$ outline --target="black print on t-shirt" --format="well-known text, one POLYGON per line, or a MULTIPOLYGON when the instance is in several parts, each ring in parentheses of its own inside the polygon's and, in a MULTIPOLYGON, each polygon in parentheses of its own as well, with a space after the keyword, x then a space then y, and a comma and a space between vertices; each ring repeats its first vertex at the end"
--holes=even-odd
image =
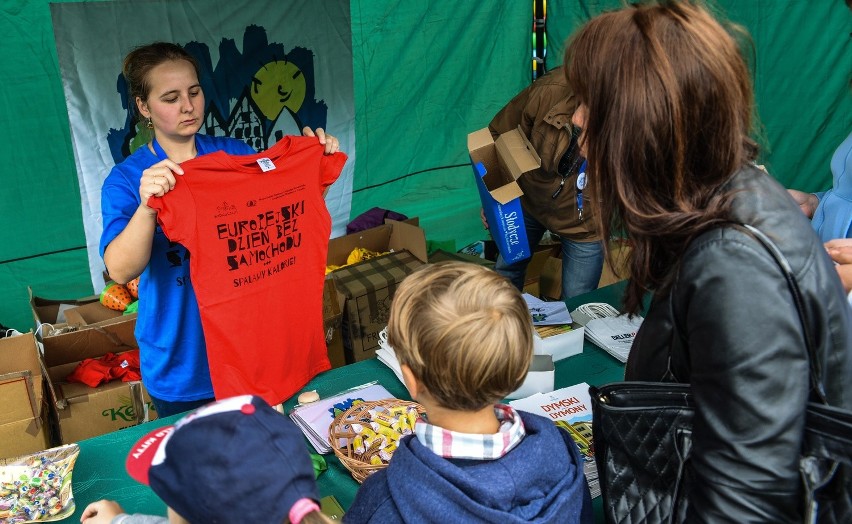
POLYGON ((189 260, 190 255, 188 250, 184 247, 176 242, 169 241, 169 250, 165 254, 171 268, 180 267, 183 265, 184 261, 189 260))
POLYGON ((249 219, 217 224, 216 231, 219 239, 227 243, 226 263, 230 272, 258 264, 269 265, 289 251, 300 246, 302 238, 298 219, 305 211, 305 201, 301 200, 294 203, 268 210, 254 215, 249 219))

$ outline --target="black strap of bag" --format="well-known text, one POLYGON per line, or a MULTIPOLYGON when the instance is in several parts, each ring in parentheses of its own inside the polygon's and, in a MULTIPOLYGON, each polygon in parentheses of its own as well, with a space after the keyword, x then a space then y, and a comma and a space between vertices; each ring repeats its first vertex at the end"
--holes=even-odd
MULTIPOLYGON (((787 260, 776 246, 763 232, 748 224, 741 225, 760 242, 773 257, 785 276, 800 318, 809 361, 809 374, 811 390, 822 405, 810 402, 807 407, 803 448, 799 469, 805 490, 805 523, 816 523, 820 516, 820 506, 817 499, 817 493, 828 487, 829 483, 841 476, 847 476, 852 470, 843 468, 840 458, 845 455, 849 466, 849 451, 847 447, 852 437, 852 413, 830 407, 822 378, 822 367, 816 351, 816 344, 805 316, 804 301, 797 281, 787 260), (846 435, 844 443, 840 435, 846 435)), ((835 507, 822 512, 827 516, 824 520, 833 520, 839 522, 849 522, 851 509, 849 503, 851 495, 847 492, 834 494, 834 499, 846 498, 835 507)), ((849 486, 849 479, 841 478, 836 484, 842 490, 844 485, 849 486)))
POLYGON ((763 232, 748 224, 741 225, 763 245, 781 269, 792 295, 802 327, 809 363, 810 383, 812 389, 822 404, 829 405, 822 380, 821 364, 816 353, 816 344, 813 338, 810 327, 805 315, 804 302, 798 283, 787 260, 777 247, 763 232))
MULTIPOLYGON (((691 444, 692 417, 694 409, 689 384, 623 382, 590 388, 593 407, 593 430, 596 460, 603 495, 606 521, 626 524, 634 522, 683 522, 686 517, 688 494, 685 490, 691 444)), ((852 522, 852 434, 852 412, 828 406, 815 340, 806 317, 803 297, 790 265, 779 249, 764 233, 750 225, 732 224, 734 228, 744 230, 764 246, 780 268, 791 292, 802 326, 809 362, 809 381, 814 395, 822 404, 810 402, 807 409, 800 469, 805 490, 805 522, 844 522, 852 522)), ((670 354, 668 375, 673 377, 670 354)), ((673 332, 679 331, 675 320, 673 332)))

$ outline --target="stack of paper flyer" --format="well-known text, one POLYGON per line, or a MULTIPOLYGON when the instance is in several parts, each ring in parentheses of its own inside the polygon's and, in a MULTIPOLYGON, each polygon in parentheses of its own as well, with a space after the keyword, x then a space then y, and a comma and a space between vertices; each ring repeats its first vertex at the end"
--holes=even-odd
POLYGON ((644 318, 638 314, 630 318, 608 304, 602 303, 591 303, 580 306, 570 314, 575 321, 585 326, 585 337, 590 341, 610 354, 621 362, 626 362, 634 339, 644 318))
POLYGON ((584 471, 592 497, 600 496, 600 489, 598 475, 595 463, 592 430, 592 406, 587 383, 581 383, 576 385, 559 389, 549 393, 541 393, 509 402, 515 409, 539 415, 551 420, 559 427, 569 432, 579 449, 584 461, 584 471))
POLYGON ((546 326, 570 324, 573 322, 570 314, 565 303, 561 301, 555 301, 549 302, 541 300, 530 294, 524 293, 523 296, 535 326, 546 326))
POLYGON ((371 382, 309 404, 299 405, 290 412, 289 416, 303 432, 318 453, 322 454, 329 453, 332 449, 329 442, 329 427, 337 416, 357 403, 361 402, 395 398, 385 388, 376 382, 371 382))

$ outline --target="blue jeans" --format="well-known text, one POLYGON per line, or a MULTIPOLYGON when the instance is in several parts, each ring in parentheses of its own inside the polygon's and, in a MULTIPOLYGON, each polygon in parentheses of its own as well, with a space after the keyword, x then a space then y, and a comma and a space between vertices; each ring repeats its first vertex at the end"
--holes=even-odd
POLYGON ((173 415, 189 411, 205 405, 214 401, 214 398, 204 399, 193 401, 167 401, 150 396, 152 402, 157 412, 158 419, 173 415))
MULTIPOLYGON (((583 242, 574 241, 564 238, 560 238, 561 242, 562 262, 562 301, 574 296, 591 291, 597 288, 601 277, 603 265, 603 250, 601 241, 583 242)), ((495 271, 509 279, 519 290, 523 289, 526 269, 531 259, 524 260, 509 264, 499 255, 495 265, 495 271)), ((543 238, 546 228, 531 216, 524 215, 525 227, 531 253, 535 248, 543 238)))

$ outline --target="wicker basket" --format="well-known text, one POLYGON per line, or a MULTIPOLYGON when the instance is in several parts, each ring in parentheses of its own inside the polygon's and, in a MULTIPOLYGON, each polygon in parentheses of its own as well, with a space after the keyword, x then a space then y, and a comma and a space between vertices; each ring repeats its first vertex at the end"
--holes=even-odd
POLYGON ((329 441, 335 454, 341 462, 351 473, 354 479, 360 483, 371 474, 386 467, 387 464, 370 464, 370 458, 378 453, 378 449, 371 448, 361 455, 354 452, 353 442, 356 434, 351 428, 351 424, 363 423, 367 425, 370 421, 369 410, 378 407, 386 408, 403 406, 408 407, 414 407, 421 415, 425 413, 424 407, 416 403, 397 399, 387 399, 375 401, 366 401, 351 407, 336 417, 329 427, 329 441), (340 446, 342 440, 345 444, 340 446))

